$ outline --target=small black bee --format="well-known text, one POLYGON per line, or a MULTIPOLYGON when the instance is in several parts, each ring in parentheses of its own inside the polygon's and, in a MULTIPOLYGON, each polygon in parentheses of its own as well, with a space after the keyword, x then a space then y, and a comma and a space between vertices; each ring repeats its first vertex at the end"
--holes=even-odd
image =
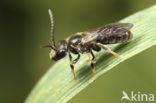
POLYGON ((133 26, 133 24, 129 23, 115 23, 106 25, 93 31, 81 32, 76 33, 70 37, 64 40, 58 41, 60 42, 55 43, 54 36, 54 20, 53 15, 51 10, 49 9, 48 11, 50 16, 51 24, 51 39, 52 45, 45 45, 40 47, 45 48, 51 48, 50 57, 50 59, 55 61, 59 60, 63 58, 68 54, 69 54, 70 64, 71 69, 75 79, 74 65, 73 67, 73 65, 77 63, 80 57, 80 54, 88 53, 92 55, 91 66, 94 80, 95 82, 95 68, 94 70, 95 57, 93 53, 93 51, 97 51, 97 52, 103 49, 107 52, 112 54, 118 58, 122 60, 122 59, 119 55, 108 48, 104 45, 111 44, 112 44, 124 42, 132 40, 133 36, 131 32, 128 30, 131 29, 133 26), (78 55, 76 59, 72 60, 72 58, 71 53, 76 54, 78 55))

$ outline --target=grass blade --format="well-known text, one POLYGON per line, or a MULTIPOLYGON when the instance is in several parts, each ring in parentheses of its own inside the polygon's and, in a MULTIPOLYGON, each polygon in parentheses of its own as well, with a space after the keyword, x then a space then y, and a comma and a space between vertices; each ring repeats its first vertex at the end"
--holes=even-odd
MULTIPOLYGON (((73 76, 69 65, 69 61, 68 57, 65 58, 59 61, 53 66, 50 69, 41 79, 37 84, 28 97, 25 102, 26 103, 63 103, 68 101, 69 100, 83 89, 93 82, 93 78, 91 70, 90 63, 86 61, 88 57, 87 55, 83 55, 80 60, 75 66, 76 76, 76 80, 73 80, 73 76)), ((152 7, 147 9, 139 12, 124 19, 120 21, 123 22, 132 23, 135 25, 134 26, 131 30, 134 36, 134 38, 131 42, 122 44, 109 45, 109 47, 120 55, 125 60, 149 48, 155 45, 156 45, 156 6, 152 7)), ((104 52, 104 51, 99 52, 101 53, 95 53, 97 60, 95 65, 96 71, 96 78, 110 70, 115 66, 120 63, 120 60, 119 60, 113 56, 104 52)))

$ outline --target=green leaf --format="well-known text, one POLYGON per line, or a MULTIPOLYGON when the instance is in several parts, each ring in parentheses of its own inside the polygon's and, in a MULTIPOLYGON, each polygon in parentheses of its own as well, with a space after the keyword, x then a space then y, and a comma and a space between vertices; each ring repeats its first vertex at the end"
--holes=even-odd
MULTIPOLYGON (((90 62, 86 61, 88 60, 88 55, 83 55, 80 60, 75 66, 76 76, 76 80, 73 79, 73 75, 71 72, 70 66, 69 65, 69 61, 68 57, 65 58, 59 61, 53 66, 50 69, 41 79, 37 84, 28 97, 25 102, 26 103, 63 103, 68 101, 91 83, 95 83, 93 81, 93 76, 91 71, 90 62)), ((122 20, 121 21, 121 22, 134 24, 134 26, 131 30, 134 36, 133 40, 127 43, 116 44, 114 45, 109 45, 110 48, 121 56, 125 60, 149 48, 155 45, 156 45, 156 6, 152 7, 137 13, 122 20)), ((96 58, 97 60, 95 66, 96 74, 96 78, 110 70, 115 66, 120 63, 120 60, 109 54, 103 51, 96 53, 96 58)))

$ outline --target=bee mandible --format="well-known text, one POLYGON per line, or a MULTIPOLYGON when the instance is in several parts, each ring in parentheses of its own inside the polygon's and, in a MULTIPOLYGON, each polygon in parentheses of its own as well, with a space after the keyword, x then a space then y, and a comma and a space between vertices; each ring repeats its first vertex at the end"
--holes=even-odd
POLYGON ((133 36, 130 30, 133 26, 133 24, 129 23, 116 23, 108 24, 104 26, 92 31, 80 32, 74 34, 68 38, 64 40, 61 40, 56 43, 55 44, 54 35, 54 19, 52 11, 50 9, 48 10, 51 22, 51 40, 52 44, 50 45, 44 45, 40 47, 45 48, 50 48, 51 50, 50 55, 50 59, 55 61, 59 60, 63 58, 68 54, 69 55, 70 65, 74 78, 76 78, 74 68, 74 64, 76 64, 80 58, 80 54, 82 54, 86 53, 91 54, 92 57, 91 62, 91 69, 93 74, 93 78, 95 82, 95 67, 94 69, 95 59, 96 61, 93 51, 99 52, 102 49, 109 53, 110 53, 118 58, 122 61, 123 59, 116 53, 104 45, 120 43, 125 42, 132 40, 133 36), (73 60, 72 57, 71 53, 76 54, 77 56, 77 58, 73 60))

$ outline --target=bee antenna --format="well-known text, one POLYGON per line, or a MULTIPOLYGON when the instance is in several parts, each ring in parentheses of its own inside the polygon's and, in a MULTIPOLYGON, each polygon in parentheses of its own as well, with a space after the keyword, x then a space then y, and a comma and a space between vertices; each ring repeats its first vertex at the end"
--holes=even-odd
POLYGON ((53 46, 49 45, 43 45, 39 47, 42 48, 50 48, 56 51, 56 50, 53 46))
POLYGON ((50 8, 48 11, 50 17, 51 23, 51 41, 53 46, 56 47, 54 37, 54 19, 53 14, 50 8))

